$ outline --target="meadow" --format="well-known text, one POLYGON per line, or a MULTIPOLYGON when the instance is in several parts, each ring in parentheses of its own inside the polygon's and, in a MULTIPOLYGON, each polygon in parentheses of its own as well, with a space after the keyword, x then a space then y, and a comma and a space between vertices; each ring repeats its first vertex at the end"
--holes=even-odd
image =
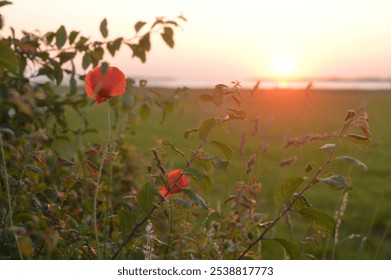
MULTIPOLYGON (((388 202, 391 198, 391 171, 389 165, 391 158, 391 134, 387 123, 391 118, 391 112, 388 107, 391 102, 390 90, 328 90, 258 89, 255 93, 250 90, 242 90, 242 108, 247 114, 246 120, 237 120, 227 127, 221 127, 212 133, 211 139, 221 141, 229 145, 234 152, 234 156, 226 170, 211 171, 212 184, 208 190, 197 190, 213 209, 220 209, 227 214, 230 210, 230 204, 223 202, 234 192, 235 182, 246 180, 246 164, 252 155, 256 155, 255 163, 249 177, 263 186, 256 206, 257 210, 271 218, 278 213, 273 201, 273 192, 275 187, 284 180, 294 175, 306 175, 304 168, 308 162, 321 162, 325 160, 326 153, 317 149, 332 140, 311 141, 302 146, 285 147, 289 139, 302 138, 308 135, 337 133, 340 128, 347 110, 362 107, 368 112, 372 139, 371 147, 364 147, 345 142, 340 148, 338 155, 349 154, 365 163, 368 167, 367 171, 344 162, 332 163, 326 173, 335 171, 344 176, 351 178, 352 188, 349 195, 347 207, 341 221, 339 242, 333 252, 331 236, 317 243, 309 238, 304 241, 308 230, 303 220, 295 219, 292 240, 305 245, 317 258, 356 259, 391 259, 391 243, 391 206, 388 202), (282 167, 280 162, 291 158, 295 159, 291 165, 282 167)), ((139 168, 146 173, 146 166, 153 161, 151 150, 162 139, 167 139, 187 155, 196 147, 198 139, 190 137, 186 140, 183 135, 186 130, 197 127, 205 117, 213 113, 214 107, 198 100, 199 95, 211 91, 207 89, 196 89, 189 92, 179 109, 167 114, 162 122, 162 111, 154 106, 144 119, 138 118, 132 128, 125 131, 125 141, 135 148, 131 151, 142 158, 139 168)), ((341 202, 343 192, 329 189, 326 184, 318 184, 307 193, 307 198, 316 207, 333 217, 341 202)), ((84 136, 83 142, 88 144, 101 143, 105 136, 101 126, 105 121, 104 105, 90 107, 85 112, 92 128, 96 128, 100 133, 90 133, 84 136)), ((184 164, 183 160, 174 153, 168 157, 167 165, 172 168, 181 168, 184 164)), ((57 150, 60 155, 72 155, 74 146, 64 141, 59 143, 57 150)), ((264 241, 263 258, 280 258, 281 251, 267 250, 267 242, 264 241)), ((289 234, 289 225, 282 223, 278 224, 275 231, 288 238, 289 234)), ((80 123, 76 114, 71 109, 67 114, 72 126, 76 129, 80 123)), ((172 89, 153 89, 164 97, 175 91, 172 89)), ((148 89, 138 89, 140 94, 147 93, 148 89)), ((208 150, 213 153, 219 153, 214 150, 208 150)))
MULTIPOLYGON (((108 54, 115 58, 122 46, 129 49, 132 57, 145 63, 151 49, 151 38, 159 37, 167 47, 174 48, 174 35, 187 19, 181 15, 172 19, 160 17, 149 23, 137 21, 130 37, 109 38, 108 20, 104 18, 98 27, 102 38, 95 39, 62 25, 56 30, 42 33, 38 30, 0 38, 0 217, 0 259, 91 259, 157 259, 204 259, 208 260, 237 259, 391 259, 390 224, 390 161, 391 135, 387 122, 391 119, 390 90, 313 90, 310 83, 306 89, 264 89, 261 82, 252 89, 242 89, 239 82, 208 89, 192 89, 149 88, 147 81, 127 79, 122 69, 106 60, 108 54)), ((0 1, 0 7, 11 5, 10 1, 0 1)))

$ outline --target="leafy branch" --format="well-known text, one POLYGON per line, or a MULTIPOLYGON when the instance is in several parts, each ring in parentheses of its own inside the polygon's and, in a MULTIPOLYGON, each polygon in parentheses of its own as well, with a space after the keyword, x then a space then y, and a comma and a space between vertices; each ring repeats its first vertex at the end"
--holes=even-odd
MULTIPOLYGON (((237 82, 231 89, 224 85, 217 85, 214 92, 214 96, 220 101, 215 103, 217 110, 215 117, 204 120, 199 127, 185 132, 185 138, 189 137, 190 133, 197 132, 200 142, 195 151, 193 151, 189 160, 185 158, 186 163, 179 175, 170 187, 164 196, 160 196, 159 201, 153 205, 153 206, 140 222, 136 223, 133 229, 129 233, 118 249, 112 254, 111 259, 116 259, 118 255, 136 234, 140 227, 147 222, 159 206, 166 200, 165 198, 171 193, 173 189, 179 187, 178 183, 185 174, 195 172, 190 170, 191 166, 195 160, 199 158, 202 150, 207 143, 214 145, 221 149, 225 153, 228 158, 232 157, 232 151, 225 144, 215 141, 209 141, 209 136, 213 128, 220 123, 223 123, 233 119, 243 119, 246 114, 242 111, 224 107, 224 102, 223 102, 225 95, 240 94, 239 89, 239 85, 237 82), (223 110, 230 113, 221 115, 223 110), (219 94, 222 96, 217 96, 219 94)), ((156 149, 153 149, 154 158, 161 173, 166 179, 167 177, 166 171, 157 153, 156 149)), ((199 205, 206 207, 204 201, 201 202, 199 197, 190 191, 183 189, 185 193, 197 200, 199 205)), ((185 155, 172 145, 169 146, 183 156, 185 155)))
MULTIPOLYGON (((344 123, 339 133, 335 144, 327 144, 320 148, 321 150, 325 149, 330 151, 328 156, 324 163, 321 165, 307 184, 299 193, 294 194, 292 198, 290 193, 284 197, 287 200, 291 198, 290 202, 286 204, 285 209, 279 213, 279 214, 273 221, 269 222, 260 235, 251 243, 248 246, 240 255, 237 259, 243 259, 250 250, 254 246, 260 241, 265 239, 265 235, 283 218, 291 211, 299 200, 302 199, 304 194, 318 182, 321 181, 332 187, 339 188, 349 187, 349 186, 342 176, 336 175, 326 178, 321 178, 320 175, 332 161, 339 159, 334 157, 342 141, 346 138, 356 143, 367 145, 370 144, 371 138, 371 134, 369 130, 369 126, 367 113, 361 109, 355 111, 349 110, 345 118, 344 123), (348 130, 353 127, 357 127, 361 129, 364 135, 348 133, 348 130)), ((294 191, 300 185, 301 181, 289 184, 286 189, 290 188, 294 191)), ((357 160, 351 162, 358 165, 357 162, 362 163, 357 160)))

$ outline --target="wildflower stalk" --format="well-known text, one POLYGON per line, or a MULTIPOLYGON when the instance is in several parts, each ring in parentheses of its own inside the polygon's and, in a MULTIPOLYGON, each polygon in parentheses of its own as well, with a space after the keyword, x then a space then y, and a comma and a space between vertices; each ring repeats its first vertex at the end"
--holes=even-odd
POLYGON ((304 189, 299 192, 286 207, 283 211, 281 211, 277 217, 271 222, 267 226, 258 237, 258 238, 251 243, 245 250, 246 251, 242 252, 238 258, 239 260, 244 258, 246 254, 250 251, 250 249, 254 246, 259 242, 264 239, 265 235, 276 225, 278 221, 286 216, 292 209, 296 203, 303 195, 306 192, 317 182, 320 175, 323 171, 329 164, 332 160, 342 141, 343 140, 345 131, 349 128, 352 122, 352 118, 349 121, 345 122, 340 131, 338 135, 336 144, 330 152, 328 157, 324 163, 318 169, 311 179, 304 188, 304 189))
POLYGON ((14 229, 13 220, 13 214, 11 202, 10 187, 9 189, 7 169, 5 159, 5 154, 3 146, 2 134, 0 130, 0 148, 1 152, 3 169, 4 175, 4 179, 6 188, 8 204, 9 222, 11 229, 12 232, 18 249, 18 252, 20 259, 23 259, 19 242, 16 234, 14 229))
POLYGON ((336 224, 335 229, 335 233, 333 241, 332 256, 333 261, 335 259, 336 249, 337 246, 339 242, 339 231, 342 221, 342 217, 343 217, 348 203, 349 191, 345 191, 343 194, 339 207, 335 216, 336 224))
POLYGON ((111 127, 110 118, 110 108, 109 101, 107 98, 106 102, 107 114, 107 128, 108 126, 107 135, 107 140, 103 155, 102 156, 102 160, 100 165, 97 179, 96 183, 96 187, 94 195, 94 203, 93 207, 94 211, 93 217, 94 229, 96 245, 96 248, 97 258, 100 259, 99 244, 98 234, 97 223, 97 199, 99 188, 102 172, 107 153, 109 148, 110 142, 111 127))

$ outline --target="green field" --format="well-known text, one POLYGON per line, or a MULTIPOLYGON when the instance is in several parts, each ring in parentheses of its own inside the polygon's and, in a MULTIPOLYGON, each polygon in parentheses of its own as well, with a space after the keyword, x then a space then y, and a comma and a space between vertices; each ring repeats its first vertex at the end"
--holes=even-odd
MULTIPOLYGON (((249 176, 262 183, 262 192, 258 204, 259 211, 267 214, 270 220, 277 214, 273 202, 273 189, 284 180, 293 176, 312 176, 304 173, 304 167, 308 162, 315 161, 320 164, 326 159, 327 152, 316 150, 321 146, 334 140, 312 142, 300 147, 283 148, 287 139, 294 137, 302 137, 310 133, 329 133, 338 132, 343 122, 347 110, 364 107, 369 114, 372 137, 372 147, 363 147, 345 140, 337 155, 350 155, 364 162, 368 167, 368 171, 344 162, 332 163, 325 174, 334 172, 351 178, 353 188, 350 192, 347 209, 343 218, 335 258, 340 259, 391 259, 391 206, 388 202, 391 198, 391 132, 387 122, 391 120, 391 91, 341 90, 275 90, 260 90, 250 97, 249 91, 243 91, 242 107, 247 113, 246 120, 233 121, 231 126, 218 128, 212 132, 211 139, 221 141, 229 145, 234 152, 234 157, 226 171, 215 170, 209 175, 212 179, 212 187, 209 191, 197 190, 213 208, 222 207, 224 211, 229 211, 229 205, 224 205, 223 201, 233 192, 235 181, 249 180, 245 173, 246 163, 251 155, 257 154, 256 166, 249 176), (297 162, 284 168, 279 166, 279 161, 297 155, 297 162), (244 129, 246 134, 245 155, 239 153, 241 137, 244 129), (259 121, 258 132, 253 135, 255 119, 259 121), (267 144, 268 148, 265 153, 260 152, 267 144)), ((187 155, 197 147, 198 139, 195 134, 188 139, 183 138, 184 131, 199 125, 204 119, 213 116, 215 108, 211 105, 199 102, 196 97, 198 93, 207 92, 207 90, 195 90, 190 92, 188 104, 181 110, 174 110, 161 124, 161 111, 154 107, 149 117, 136 125, 134 131, 126 135, 127 141, 135 146, 146 158, 145 162, 150 164, 153 160, 150 151, 156 144, 157 139, 168 139, 187 155)), ((329 189, 326 185, 318 183, 306 196, 314 206, 333 216, 341 200, 342 192, 329 189)), ((92 126, 98 129, 102 135, 91 134, 84 139, 84 143, 98 143, 104 139, 105 125, 105 105, 93 106, 86 112, 92 126)), ((331 258, 332 242, 326 238, 318 245, 312 245, 309 250, 318 258, 331 258)), ((294 238, 298 243, 307 232, 300 218, 295 218, 294 238)), ((185 162, 174 152, 168 164, 169 168, 180 168, 185 162)), ((276 230, 280 235, 288 232, 288 227, 281 221, 276 230)), ((61 150, 72 153, 72 146, 67 147, 61 143, 61 150)), ((70 116, 76 128, 78 123, 75 115, 70 111, 70 116)), ((206 147, 209 153, 221 155, 218 151, 206 147)), ((263 257, 269 257, 267 251, 263 257)))

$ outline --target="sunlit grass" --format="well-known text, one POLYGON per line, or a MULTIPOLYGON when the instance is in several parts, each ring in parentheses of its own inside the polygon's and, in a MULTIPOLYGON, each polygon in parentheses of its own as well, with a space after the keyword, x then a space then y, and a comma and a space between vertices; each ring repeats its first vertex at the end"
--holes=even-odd
MULTIPOLYGON (((223 141, 231 147, 235 154, 227 171, 214 171, 212 178, 213 186, 210 191, 197 190, 214 207, 222 206, 223 211, 229 211, 229 207, 222 202, 233 190, 235 181, 248 180, 245 174, 245 163, 253 153, 257 153, 257 161, 250 176, 262 183, 262 193, 258 202, 260 212, 268 213, 270 218, 276 213, 273 202, 273 189, 282 181, 292 176, 305 175, 304 168, 309 161, 321 162, 327 156, 317 148, 333 140, 312 142, 302 147, 283 148, 287 138, 300 137, 310 133, 330 133, 338 131, 345 115, 346 110, 364 106, 369 114, 373 141, 373 147, 363 148, 348 142, 341 146, 339 155, 348 154, 356 157, 368 165, 369 169, 366 173, 362 169, 343 163, 333 163, 328 172, 337 172, 352 179, 353 189, 350 194, 348 206, 342 221, 340 237, 341 242, 337 247, 336 254, 339 259, 372 258, 391 259, 391 243, 387 226, 390 220, 391 205, 387 202, 391 197, 390 163, 391 133, 387 126, 387 120, 391 120, 391 111, 388 107, 391 101, 391 93, 382 91, 339 91, 313 90, 309 91, 289 90, 263 90, 256 93, 253 98, 247 97, 249 92, 244 92, 243 106, 248 115, 246 121, 238 121, 229 127, 224 127, 213 132, 210 138, 223 141), (279 161, 295 155, 299 158, 293 165, 283 168, 279 166, 279 161), (247 136, 244 156, 239 153, 240 139, 244 128, 247 136), (261 142, 270 146, 266 153, 261 156, 260 149, 261 142), (255 118, 259 120, 259 132, 252 136, 255 118), (261 136, 266 126, 270 127, 266 136, 261 136)), ((195 104, 182 112, 176 112, 167 116, 164 122, 160 124, 161 112, 154 108, 150 117, 134 126, 134 131, 127 131, 126 140, 133 145, 151 161, 150 149, 156 145, 157 139, 168 139, 186 154, 190 154, 190 150, 195 148, 198 140, 194 136, 187 140, 183 136, 185 131, 198 125, 214 108, 195 104)), ((339 204, 342 193, 328 189, 328 187, 319 183, 306 196, 314 206, 333 216, 339 204)), ((92 127, 100 128, 104 120, 104 106, 95 106, 86 111, 92 127)), ((318 258, 324 254, 328 259, 332 246, 326 242, 317 246, 313 244, 310 251, 315 253, 318 258)), ((103 135, 92 133, 82 140, 85 144, 102 142, 103 135)), ((176 168, 185 165, 181 157, 170 157, 169 167, 176 168)), ((300 217, 291 216, 299 223, 294 223, 297 228, 305 229, 304 223, 300 223, 300 217)), ((287 226, 282 223, 277 226, 285 229, 275 231, 281 234, 288 233, 287 226)), ((70 118, 74 120, 77 128, 77 117, 70 111, 70 118)), ((72 147, 62 145, 61 150, 72 151, 72 147)), ((301 240, 304 234, 296 234, 293 239, 301 240)), ((198 90, 191 93, 196 100, 196 93, 205 91, 198 90)))

